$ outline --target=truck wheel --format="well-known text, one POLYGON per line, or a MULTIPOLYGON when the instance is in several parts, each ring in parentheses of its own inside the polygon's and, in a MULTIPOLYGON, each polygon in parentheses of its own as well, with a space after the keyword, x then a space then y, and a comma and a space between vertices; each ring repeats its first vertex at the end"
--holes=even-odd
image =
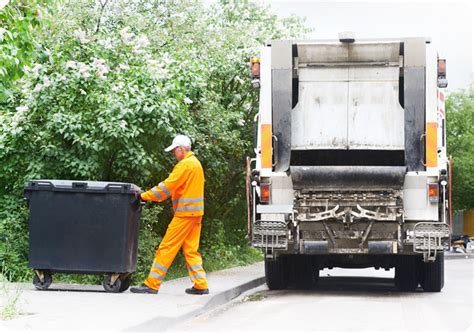
POLYGON ((425 292, 440 292, 444 285, 444 254, 439 254, 434 262, 424 263, 426 262, 421 262, 420 283, 425 292))
POLYGON ((288 282, 288 267, 286 258, 280 257, 274 260, 265 259, 265 271, 266 281, 267 285, 270 290, 275 290, 286 289, 288 282))
POLYGON ((40 290, 44 290, 48 289, 52 282, 52 276, 51 272, 47 271, 43 271, 43 280, 42 282, 36 273, 34 273, 33 282, 34 286, 38 289, 40 290))
POLYGON ((291 276, 292 284, 297 288, 305 289, 309 289, 313 288, 316 284, 318 280, 319 276, 319 271, 317 268, 315 260, 311 256, 298 255, 291 257, 291 276))
POLYGON ((395 285, 400 291, 411 292, 415 291, 418 286, 419 280, 419 264, 421 260, 419 256, 413 255, 398 255, 396 259, 395 276, 395 285))

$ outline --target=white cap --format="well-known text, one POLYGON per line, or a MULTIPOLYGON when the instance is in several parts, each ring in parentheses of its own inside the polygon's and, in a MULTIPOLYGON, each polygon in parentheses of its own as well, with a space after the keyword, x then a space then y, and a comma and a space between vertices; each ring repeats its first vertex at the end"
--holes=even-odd
POLYGON ((171 151, 176 148, 181 146, 183 147, 187 147, 191 148, 191 141, 189 137, 184 135, 177 135, 173 140, 172 144, 164 150, 167 152, 171 151))

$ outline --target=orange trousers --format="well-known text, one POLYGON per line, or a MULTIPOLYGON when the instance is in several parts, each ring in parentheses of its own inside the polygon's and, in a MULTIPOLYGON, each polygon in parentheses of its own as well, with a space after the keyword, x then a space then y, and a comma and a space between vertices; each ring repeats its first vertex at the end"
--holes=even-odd
POLYGON ((143 283, 150 288, 159 290, 162 282, 178 251, 182 247, 190 277, 193 282, 196 289, 207 289, 208 285, 205 272, 202 265, 202 258, 198 251, 200 238, 202 216, 192 217, 179 217, 175 216, 172 220, 168 227, 164 237, 158 248, 147 279, 143 283))

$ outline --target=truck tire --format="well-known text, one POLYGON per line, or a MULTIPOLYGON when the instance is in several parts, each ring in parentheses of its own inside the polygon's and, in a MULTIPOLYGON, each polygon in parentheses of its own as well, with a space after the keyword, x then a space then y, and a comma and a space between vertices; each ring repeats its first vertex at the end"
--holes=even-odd
POLYGON ((429 292, 440 292, 444 285, 444 254, 439 254, 434 262, 424 263, 426 262, 421 262, 420 283, 424 291, 429 292))
POLYGON ((270 290, 280 290, 286 288, 288 284, 288 264, 286 258, 280 257, 274 260, 265 259, 265 268, 266 284, 270 290))
POLYGON ((294 255, 290 260, 291 274, 290 272, 291 279, 291 283, 295 288, 304 289, 309 289, 313 288, 316 284, 318 280, 319 276, 319 271, 317 267, 316 263, 313 257, 309 256, 299 255, 294 255))
POLYGON ((418 255, 398 255, 396 259, 395 274, 395 284, 398 290, 406 292, 412 292, 416 290, 418 286, 419 282, 419 271, 421 259, 418 255))

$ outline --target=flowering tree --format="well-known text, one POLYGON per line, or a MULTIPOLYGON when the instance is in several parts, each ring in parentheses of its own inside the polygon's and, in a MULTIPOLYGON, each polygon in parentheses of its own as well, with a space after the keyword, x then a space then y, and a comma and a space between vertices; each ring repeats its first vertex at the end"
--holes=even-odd
MULTIPOLYGON (((247 61, 267 39, 299 37, 306 31, 299 19, 292 17, 281 21, 266 8, 249 1, 223 1, 206 7, 196 0, 167 1, 121 0, 82 1, 61 1, 51 8, 48 15, 49 24, 42 29, 38 38, 43 42, 33 64, 22 67, 25 75, 16 81, 16 87, 6 103, 0 105, 0 193, 6 201, 20 198, 25 180, 37 178, 57 178, 126 181, 133 182, 145 188, 154 185, 168 174, 174 163, 170 155, 163 151, 175 134, 184 133, 193 138, 193 148, 203 163, 206 177, 206 216, 204 226, 204 250, 220 242, 242 242, 246 220, 244 180, 245 156, 251 153, 251 128, 257 105, 257 95, 250 85, 247 61)), ((165 225, 152 224, 155 216, 146 221, 149 233, 161 234, 165 225)))

